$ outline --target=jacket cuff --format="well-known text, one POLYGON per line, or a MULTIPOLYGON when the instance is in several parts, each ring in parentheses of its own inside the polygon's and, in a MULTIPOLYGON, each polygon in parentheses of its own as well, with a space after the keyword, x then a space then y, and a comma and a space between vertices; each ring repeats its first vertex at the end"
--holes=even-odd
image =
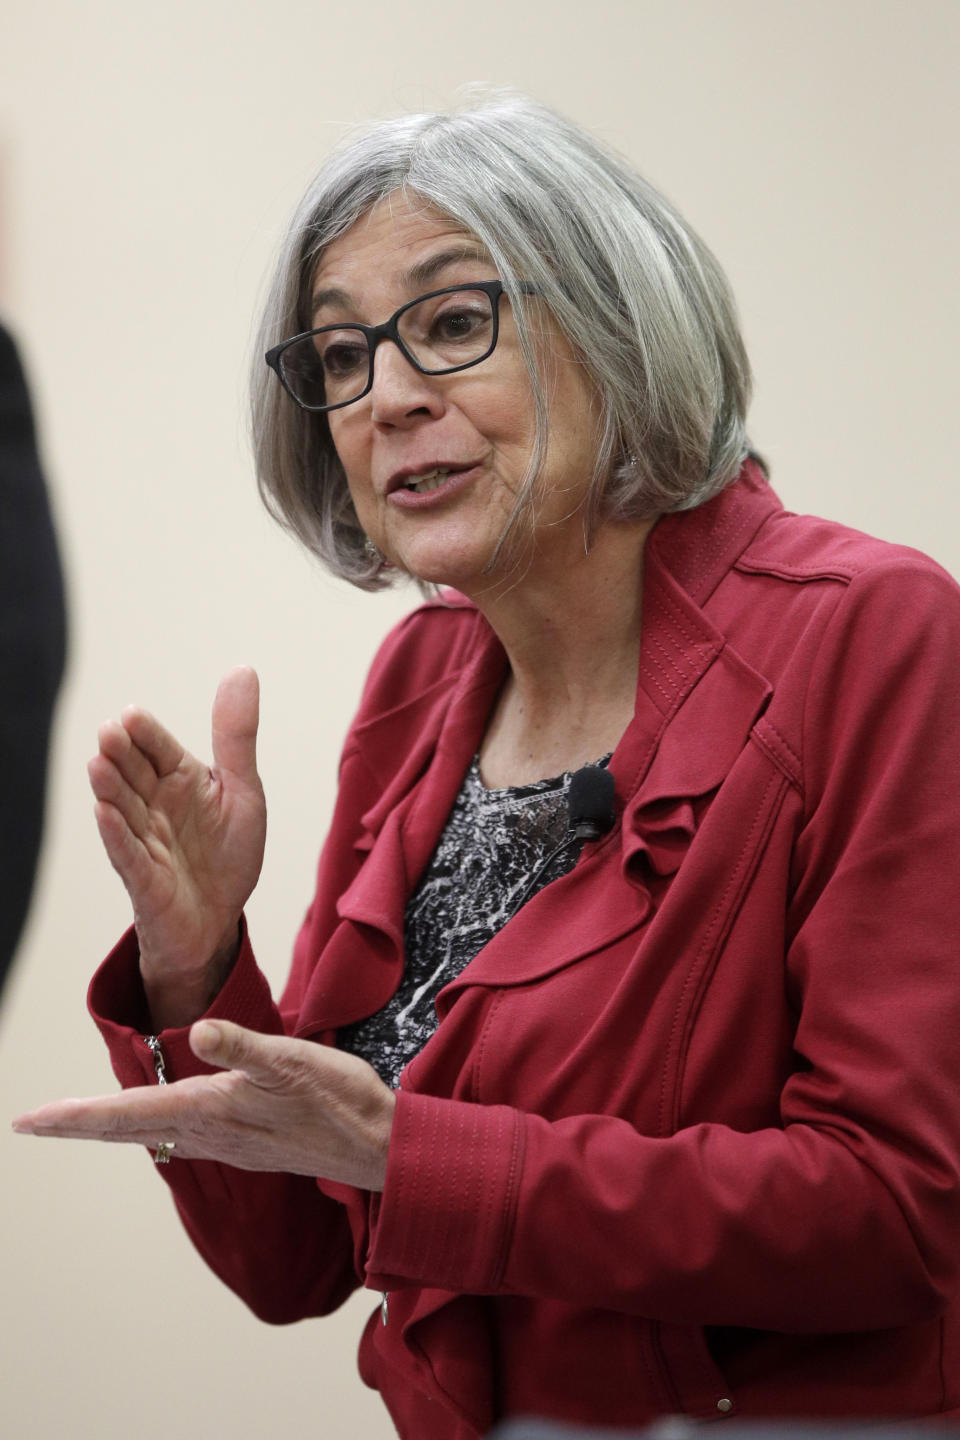
MULTIPOLYGON (((151 1032, 151 1021, 139 969, 139 953, 135 930, 131 927, 95 973, 87 994, 88 1009, 108 1048, 114 1073, 124 1088, 157 1082, 153 1058, 142 1037, 151 1032)), ((249 940, 246 922, 241 920, 241 946, 233 969, 202 1018, 221 1018, 267 1034, 282 1034, 282 1023, 272 1000, 268 983, 257 966, 249 940)), ((197 1059, 189 1047, 189 1025, 161 1031, 167 1079, 171 1082, 189 1075, 214 1073, 214 1068, 197 1059)))
POLYGON ((486 1106, 400 1091, 397 1095, 384 1191, 372 1201, 366 1285, 388 1291, 412 1283, 471 1293, 492 1293, 499 1289, 512 1238, 523 1159, 524 1137, 521 1113, 507 1106, 486 1106))

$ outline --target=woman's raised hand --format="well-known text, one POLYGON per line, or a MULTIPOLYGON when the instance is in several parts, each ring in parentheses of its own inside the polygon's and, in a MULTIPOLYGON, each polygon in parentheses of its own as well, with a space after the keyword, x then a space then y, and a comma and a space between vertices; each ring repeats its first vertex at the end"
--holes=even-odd
POLYGON ((256 673, 246 666, 229 671, 218 686, 212 713, 213 768, 192 757, 152 715, 136 706, 123 711, 120 722, 106 722, 99 731, 99 751, 88 767, 99 831, 108 855, 130 895, 140 948, 141 971, 156 1028, 190 1023, 204 1012, 228 973, 236 953, 241 912, 259 877, 265 845, 266 807, 256 764, 259 688, 256 673))

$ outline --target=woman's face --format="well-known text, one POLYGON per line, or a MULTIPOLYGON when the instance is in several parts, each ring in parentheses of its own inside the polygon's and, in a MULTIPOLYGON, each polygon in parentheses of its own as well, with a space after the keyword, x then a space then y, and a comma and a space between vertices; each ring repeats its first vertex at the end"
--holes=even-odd
MULTIPOLYGON (((423 580, 450 585, 469 595, 489 589, 493 576, 483 573, 503 530, 530 462, 535 430, 533 398, 508 299, 499 300, 500 331, 496 350, 486 361, 459 373, 435 376, 418 373, 391 341, 381 342, 376 351, 373 389, 358 402, 329 414, 330 430, 362 528, 390 561, 423 580)), ((427 204, 397 192, 380 202, 324 251, 311 290, 317 302, 314 327, 344 321, 380 324, 406 302, 434 289, 497 278, 496 270, 476 240, 427 204)), ((543 311, 544 362, 550 417, 547 457, 536 506, 535 546, 522 574, 561 572, 569 545, 583 545, 579 508, 592 478, 599 430, 596 392, 548 313, 543 311)))

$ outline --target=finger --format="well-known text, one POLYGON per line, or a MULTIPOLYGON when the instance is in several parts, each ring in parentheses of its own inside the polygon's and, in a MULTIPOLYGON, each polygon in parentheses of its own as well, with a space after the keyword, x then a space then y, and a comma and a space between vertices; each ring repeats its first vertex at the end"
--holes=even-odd
POLYGON ((185 749, 168 730, 149 712, 137 706, 129 706, 122 712, 121 722, 135 745, 142 751, 153 767, 157 775, 161 779, 177 770, 185 756, 185 749))
POLYGON ((157 782, 157 773, 149 759, 133 741, 125 726, 110 719, 100 727, 98 733, 99 753, 114 765, 129 785, 146 799, 152 794, 157 782))
POLYGON ((250 666, 240 666, 229 671, 220 682, 213 702, 212 719, 212 736, 214 764, 222 772, 227 772, 250 783, 258 781, 256 758, 256 742, 259 719, 259 681, 256 673, 250 666))
POLYGON ((195 1055, 209 1064, 225 1069, 242 1071, 251 1082, 263 1089, 275 1090, 285 1088, 302 1076, 303 1070, 301 1051, 303 1043, 283 1036, 268 1036, 222 1020, 205 1020, 194 1023, 190 1032, 190 1045, 195 1055))
POLYGON ((98 801, 94 808, 95 817, 99 833, 109 860, 132 895, 136 895, 146 890, 152 878, 156 862, 142 841, 132 831, 120 811, 106 801, 98 801))
POLYGON ((87 767, 88 778, 96 800, 110 805, 120 812, 131 829, 139 836, 145 835, 148 816, 148 808, 142 796, 134 791, 113 763, 101 754, 92 758, 87 767))
POLYGON ((180 1105, 176 1097, 167 1095, 161 1087, 137 1087, 111 1095, 51 1102, 16 1118, 11 1124, 15 1132, 45 1137, 91 1139, 129 1143, 147 1143, 158 1134, 166 1135, 177 1131, 180 1105))

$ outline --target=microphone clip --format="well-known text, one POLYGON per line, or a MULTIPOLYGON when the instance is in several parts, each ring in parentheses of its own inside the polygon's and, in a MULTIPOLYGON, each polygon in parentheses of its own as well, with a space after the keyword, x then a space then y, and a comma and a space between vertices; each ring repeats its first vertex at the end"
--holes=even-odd
POLYGON ((572 837, 581 841, 594 841, 600 837, 606 827, 601 828, 595 819, 582 818, 572 825, 572 837))

